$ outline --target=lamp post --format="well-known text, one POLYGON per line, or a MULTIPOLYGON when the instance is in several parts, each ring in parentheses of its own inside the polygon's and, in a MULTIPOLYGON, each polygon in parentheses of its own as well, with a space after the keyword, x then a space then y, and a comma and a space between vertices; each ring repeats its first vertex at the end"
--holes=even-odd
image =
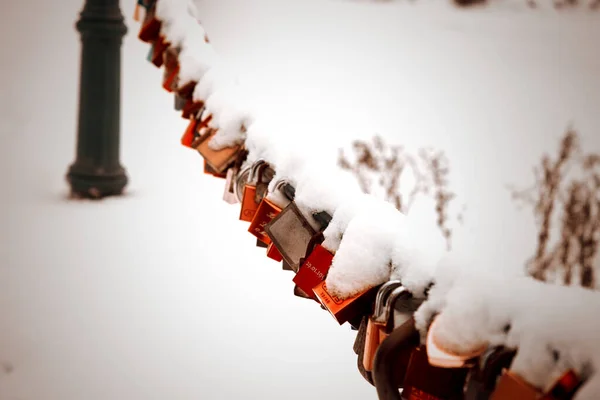
POLYGON ((75 162, 69 167, 67 178, 73 196, 97 199, 107 196, 121 194, 128 181, 124 168, 120 165, 120 91, 121 69, 121 49, 122 39, 127 31, 123 16, 119 7, 119 0, 86 0, 84 7, 76 26, 80 34, 82 43, 77 144, 75 162))

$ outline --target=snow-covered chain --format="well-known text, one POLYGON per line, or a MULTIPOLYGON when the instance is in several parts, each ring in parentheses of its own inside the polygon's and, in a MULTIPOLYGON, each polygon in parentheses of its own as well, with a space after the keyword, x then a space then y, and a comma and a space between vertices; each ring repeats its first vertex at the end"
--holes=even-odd
POLYGON ((246 165, 262 158, 274 167, 276 174, 269 188, 272 192, 277 181, 285 179, 296 188, 296 204, 307 215, 317 211, 327 211, 334 217, 324 232, 323 246, 335 255, 325 282, 330 291, 343 299, 392 279, 400 280, 416 297, 425 297, 428 288, 435 282, 426 300, 414 316, 423 337, 434 315, 438 315, 439 338, 446 348, 458 351, 468 351, 484 345, 502 345, 519 350, 510 368, 536 387, 546 389, 566 370, 570 369, 587 378, 586 385, 575 395, 578 400, 599 398, 600 382, 595 371, 600 365, 600 295, 590 290, 549 285, 528 278, 492 274, 484 275, 464 268, 469 262, 423 247, 427 240, 415 237, 421 230, 415 228, 409 216, 403 215, 389 203, 362 192, 354 179, 334 165, 325 167, 305 158, 303 154, 280 140, 284 127, 277 125, 253 108, 248 95, 205 40, 205 31, 198 22, 196 6, 189 0, 159 0, 156 9, 156 17, 162 22, 161 33, 171 45, 181 49, 179 56, 179 87, 197 81, 192 100, 204 102, 207 112, 213 116, 210 125, 218 130, 209 145, 215 150, 243 143, 248 151, 246 165))

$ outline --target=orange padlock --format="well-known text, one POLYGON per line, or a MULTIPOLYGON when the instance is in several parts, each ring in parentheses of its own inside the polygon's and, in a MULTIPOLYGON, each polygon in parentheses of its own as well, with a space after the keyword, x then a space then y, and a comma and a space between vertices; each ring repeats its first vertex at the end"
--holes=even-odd
POLYGON ((239 219, 243 221, 250 222, 252 221, 256 212, 258 208, 258 205, 255 201, 256 190, 256 186, 250 184, 246 184, 244 188, 243 197, 241 204, 240 216, 239 219))
POLYGON ((539 399, 540 394, 535 388, 520 377, 509 370, 505 370, 500 378, 496 387, 489 400, 507 400, 511 399, 528 400, 532 400, 539 399))
MULTIPOLYGON (((248 222, 252 222, 260 204, 262 199, 260 195, 259 191, 265 191, 269 183, 263 177, 264 172, 270 167, 264 160, 260 159, 253 164, 250 170, 247 182, 244 183, 243 194, 241 201, 240 220, 248 222)), ((264 243, 266 243, 261 239, 257 239, 264 243)), ((271 242, 269 238, 269 243, 271 242)))
MULTIPOLYGON (((219 150, 214 150, 210 148, 209 143, 212 138, 216 135, 218 129, 211 128, 207 128, 205 133, 200 133, 198 142, 196 144, 196 149, 204 158, 210 166, 212 168, 219 173, 223 173, 236 159, 242 148, 241 144, 219 150)), ((197 128, 201 132, 202 126, 197 128)))
POLYGON ((543 394, 533 386, 518 375, 508 370, 504 371, 498 382, 494 391, 490 397, 490 400, 507 400, 511 399, 528 400, 569 400, 573 398, 577 391, 581 387, 582 382, 573 370, 566 371, 557 381, 547 393, 543 394))
POLYGON ((368 314, 371 303, 376 293, 376 287, 370 288, 356 295, 343 300, 329 293, 327 289, 326 282, 322 281, 312 289, 312 291, 316 298, 329 312, 340 325, 341 325, 359 315, 368 314))
POLYGON ((146 13, 143 23, 138 34, 138 38, 144 42, 149 43, 156 41, 159 37, 160 32, 161 28, 161 22, 155 17, 156 2, 155 2, 146 13))
POLYGON ((254 216, 250 224, 248 231, 264 243, 270 244, 271 240, 265 231, 265 226, 270 222, 281 212, 282 208, 278 206, 275 202, 264 197, 261 201, 257 208, 254 216))
POLYGON ((268 245, 267 250, 267 257, 268 257, 278 262, 282 262, 283 258, 279 251, 277 249, 272 242, 268 245))

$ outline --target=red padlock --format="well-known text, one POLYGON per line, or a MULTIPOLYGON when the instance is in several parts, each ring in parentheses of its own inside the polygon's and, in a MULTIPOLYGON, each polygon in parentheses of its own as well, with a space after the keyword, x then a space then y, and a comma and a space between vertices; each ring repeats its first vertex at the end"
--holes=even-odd
POLYGON ((161 28, 161 22, 157 19, 155 15, 155 11, 156 5, 154 4, 147 12, 137 37, 144 42, 149 43, 156 41, 159 37, 160 32, 161 28))
POLYGON ((334 255, 322 246, 320 244, 316 244, 294 277, 293 282, 303 291, 316 299, 316 296, 312 289, 316 287, 320 283, 324 281, 332 263, 334 255))
POLYGON ((272 242, 268 245, 267 252, 267 257, 268 257, 278 262, 284 261, 282 256, 274 244, 272 242))
POLYGON ((458 400, 463 398, 463 389, 468 371, 468 368, 458 368, 454 369, 435 367, 429 364, 425 346, 419 346, 412 351, 403 384, 403 389, 401 397, 404 400, 458 400))
POLYGON ((174 92, 177 87, 178 77, 180 67, 178 60, 178 52, 175 48, 171 47, 164 51, 163 55, 164 61, 164 70, 163 81, 162 85, 165 90, 169 92, 174 92))
POLYGON ((169 48, 170 44, 166 41, 165 37, 161 35, 155 42, 154 40, 153 49, 152 59, 151 61, 155 66, 160 68, 164 62, 164 55, 165 51, 169 48))

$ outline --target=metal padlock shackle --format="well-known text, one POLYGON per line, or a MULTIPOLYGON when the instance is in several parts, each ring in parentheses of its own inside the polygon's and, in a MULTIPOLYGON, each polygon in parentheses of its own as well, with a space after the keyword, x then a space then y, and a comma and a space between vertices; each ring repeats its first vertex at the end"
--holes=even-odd
POLYGON ((239 171, 234 181, 234 189, 236 197, 240 203, 243 201, 243 193, 245 184, 249 181, 249 177, 251 173, 252 165, 247 165, 239 171))
POLYGON ((413 297, 406 287, 400 285, 394 288, 387 296, 384 300, 380 302, 380 308, 377 313, 374 314, 373 322, 380 325, 387 325, 389 322, 391 313, 394 306, 399 297, 406 295, 413 297))
POLYGON ((251 170, 250 175, 248 179, 248 182, 255 182, 255 181, 258 177, 259 173, 261 172, 261 168, 265 168, 265 164, 267 166, 269 165, 267 161, 263 158, 259 158, 250 166, 251 170))
POLYGON ((385 300, 390 293, 396 288, 402 284, 399 280, 390 280, 381 285, 377 293, 375 298, 373 316, 381 315, 385 300))
POLYGON ((195 115, 193 117, 195 120, 200 121, 201 121, 202 117, 204 114, 206 110, 206 108, 205 104, 202 104, 202 105, 195 115))

